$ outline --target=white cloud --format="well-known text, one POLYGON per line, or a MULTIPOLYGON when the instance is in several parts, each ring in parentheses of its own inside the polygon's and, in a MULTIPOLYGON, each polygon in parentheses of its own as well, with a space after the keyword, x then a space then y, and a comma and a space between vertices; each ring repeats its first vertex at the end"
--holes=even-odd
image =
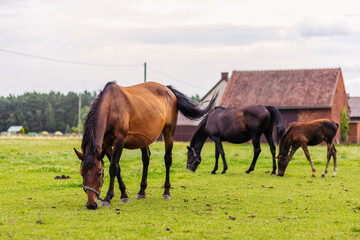
MULTIPOLYGON (((109 0, 105 1, 85 0, 73 1, 69 0, 57 1, 34 0, 30 1, 10 1, 0 0, 0 48, 46 57, 90 63, 115 64, 142 64, 146 61, 150 67, 173 77, 169 78, 148 69, 148 80, 154 80, 167 84, 171 84, 190 95, 197 93, 203 95, 219 80, 221 71, 231 71, 235 69, 272 69, 326 67, 343 67, 345 84, 352 84, 360 74, 360 68, 354 66, 360 62, 360 8, 356 1, 345 0, 340 4, 336 1, 283 1, 279 0, 267 1, 229 0, 169 1, 161 0, 147 1, 143 0, 125 1, 109 0), (202 89, 197 89, 181 82, 200 85, 202 89)), ((129 85, 143 81, 143 68, 107 68, 73 65, 23 57, 0 52, 0 80, 6 82, 6 87, 0 89, 0 96, 12 93, 20 94, 26 91, 79 91, 83 89, 94 90, 100 89, 107 81, 116 80, 123 85, 129 85)), ((360 84, 346 88, 353 95, 360 95, 360 84)))

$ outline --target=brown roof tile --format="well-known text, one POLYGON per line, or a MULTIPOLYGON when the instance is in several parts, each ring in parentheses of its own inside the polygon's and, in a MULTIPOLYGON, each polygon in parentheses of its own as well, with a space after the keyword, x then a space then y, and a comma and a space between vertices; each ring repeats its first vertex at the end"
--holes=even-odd
POLYGON ((256 104, 269 105, 284 108, 312 108, 331 107, 333 98, 338 80, 341 75, 341 68, 335 68, 331 69, 312 69, 290 70, 249 71, 233 71, 224 94, 219 105, 226 107, 238 107, 256 104))

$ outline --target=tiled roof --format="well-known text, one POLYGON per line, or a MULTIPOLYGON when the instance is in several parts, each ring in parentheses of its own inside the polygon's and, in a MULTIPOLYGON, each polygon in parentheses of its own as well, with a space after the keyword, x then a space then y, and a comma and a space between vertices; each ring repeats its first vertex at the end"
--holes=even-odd
POLYGON ((219 105, 226 107, 238 107, 256 104, 271 105, 282 108, 323 108, 331 107, 338 80, 342 75, 340 67, 330 69, 311 69, 289 70, 250 71, 233 71, 224 94, 219 105))
POLYGON ((350 117, 360 117, 360 97, 349 97, 348 100, 349 105, 350 109, 350 117))

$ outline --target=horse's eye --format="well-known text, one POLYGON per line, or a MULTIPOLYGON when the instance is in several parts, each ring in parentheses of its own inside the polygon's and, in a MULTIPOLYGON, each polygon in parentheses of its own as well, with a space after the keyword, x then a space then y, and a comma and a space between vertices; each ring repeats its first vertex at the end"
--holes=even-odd
POLYGON ((103 173, 97 173, 97 175, 99 178, 102 174, 103 173))

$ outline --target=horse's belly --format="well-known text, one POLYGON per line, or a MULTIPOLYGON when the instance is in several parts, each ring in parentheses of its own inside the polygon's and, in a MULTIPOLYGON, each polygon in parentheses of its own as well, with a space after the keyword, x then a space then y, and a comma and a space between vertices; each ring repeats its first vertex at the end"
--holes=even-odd
POLYGON ((128 134, 125 139, 124 148, 129 149, 136 149, 146 147, 153 143, 160 135, 156 137, 153 135, 151 136, 145 133, 128 133, 128 134))
POLYGON ((222 136, 222 141, 227 141, 231 143, 243 143, 248 141, 252 139, 251 138, 248 133, 244 132, 239 132, 241 133, 233 134, 227 134, 226 136, 222 136))

